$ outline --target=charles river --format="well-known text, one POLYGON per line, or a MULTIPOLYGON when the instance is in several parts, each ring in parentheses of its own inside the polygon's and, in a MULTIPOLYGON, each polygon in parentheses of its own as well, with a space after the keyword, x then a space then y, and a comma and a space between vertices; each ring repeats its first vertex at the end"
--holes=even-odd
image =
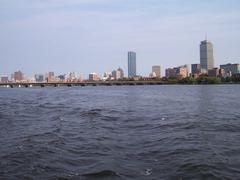
POLYGON ((198 86, 176 85, 158 86, 125 86, 97 87, 19 88, 0 88, 0 179, 6 180, 25 179, 57 179, 61 180, 68 179, 78 179, 82 180, 95 179, 113 180, 124 179, 148 180, 174 179, 178 180, 193 179, 240 179, 240 85, 202 85, 198 86))

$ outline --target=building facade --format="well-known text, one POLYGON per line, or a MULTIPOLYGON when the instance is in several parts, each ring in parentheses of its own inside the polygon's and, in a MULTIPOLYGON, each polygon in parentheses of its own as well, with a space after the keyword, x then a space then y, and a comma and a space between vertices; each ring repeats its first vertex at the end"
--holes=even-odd
POLYGON ((121 77, 121 72, 119 70, 116 70, 112 71, 112 76, 114 80, 119 80, 121 77))
POLYGON ((120 79, 123 79, 124 77, 124 73, 123 69, 119 67, 119 68, 116 70, 120 72, 120 79))
POLYGON ((90 74, 89 75, 89 81, 98 81, 99 79, 97 74, 96 73, 92 73, 90 74))
POLYGON ((201 72, 201 65, 199 64, 192 64, 191 67, 191 73, 192 75, 196 74, 200 74, 201 72))
POLYGON ((204 41, 202 41, 200 45, 200 58, 201 72, 205 73, 214 68, 214 64, 213 49, 213 44, 210 42, 206 40, 204 41))
POLYGON ((35 76, 34 77, 36 82, 43 82, 44 80, 44 75, 42 74, 35 74, 35 76))
POLYGON ((169 68, 165 70, 165 76, 168 78, 172 77, 176 77, 177 75, 177 68, 169 68))
POLYGON ((161 78, 161 67, 156 65, 154 66, 152 66, 152 74, 154 74, 154 72, 157 78, 161 78))
POLYGON ((174 77, 180 79, 188 77, 188 67, 187 65, 183 65, 178 67, 172 68, 170 68, 166 69, 166 76, 167 78, 172 77, 174 77))
POLYGON ((9 82, 8 76, 1 76, 1 81, 2 83, 6 83, 9 82))
POLYGON ((225 73, 230 74, 236 74, 240 73, 240 64, 227 64, 223 65, 220 65, 220 68, 223 69, 224 69, 225 73))
POLYGON ((54 73, 55 72, 50 72, 46 73, 45 77, 47 82, 54 82, 56 79, 54 73))
POLYGON ((214 68, 210 70, 208 70, 208 76, 211 77, 224 77, 225 76, 225 72, 224 69, 220 69, 222 68, 218 69, 220 68, 214 68))
POLYGON ((211 77, 218 77, 219 75, 219 68, 214 68, 210 70, 208 70, 208 76, 211 77))
POLYGON ((136 53, 134 52, 128 52, 128 77, 135 77, 137 75, 136 68, 136 53))
POLYGON ((14 72, 13 77, 13 79, 15 82, 19 82, 23 80, 24 78, 23 77, 23 73, 20 71, 16 71, 18 72, 14 72))
POLYGON ((179 66, 177 69, 177 74, 178 78, 181 78, 179 79, 184 78, 188 77, 188 66, 186 65, 181 65, 183 66, 179 66))

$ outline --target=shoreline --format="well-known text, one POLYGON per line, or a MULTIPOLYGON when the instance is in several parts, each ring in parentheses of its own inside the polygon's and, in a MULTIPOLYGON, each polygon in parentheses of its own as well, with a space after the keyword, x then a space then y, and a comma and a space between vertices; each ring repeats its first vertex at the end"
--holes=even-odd
POLYGON ((89 86, 131 86, 156 85, 201 85, 240 85, 240 82, 231 82, 211 83, 175 83, 163 81, 107 81, 101 82, 103 81, 89 82, 91 81, 87 82, 52 82, 46 83, 48 82, 40 83, 29 83, 31 82, 24 83, 26 82, 20 83, 0 83, 0 87, 11 88, 26 87, 24 88, 39 87, 43 88, 46 87, 73 87, 82 86, 80 87, 89 86))

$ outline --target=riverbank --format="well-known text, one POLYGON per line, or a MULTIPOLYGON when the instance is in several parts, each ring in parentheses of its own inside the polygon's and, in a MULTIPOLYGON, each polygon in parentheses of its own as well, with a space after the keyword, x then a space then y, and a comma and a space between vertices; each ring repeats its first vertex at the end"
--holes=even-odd
POLYGON ((132 86, 151 85, 209 85, 214 84, 218 85, 225 84, 223 85, 234 84, 240 84, 240 82, 225 82, 209 80, 199 81, 189 81, 182 79, 184 80, 180 80, 156 81, 108 81, 80 82, 60 82, 32 83, 25 82, 23 83, 0 83, 0 87, 12 88, 23 87, 27 88, 36 87, 61 87, 65 86, 67 87, 80 86, 84 87, 85 86, 132 86))

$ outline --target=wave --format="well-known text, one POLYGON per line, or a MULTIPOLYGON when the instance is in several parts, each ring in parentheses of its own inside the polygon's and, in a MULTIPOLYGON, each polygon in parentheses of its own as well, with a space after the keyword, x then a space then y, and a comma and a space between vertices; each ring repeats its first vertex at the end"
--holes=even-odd
POLYGON ((82 176, 87 177, 97 178, 112 177, 119 177, 121 176, 117 173, 111 170, 101 170, 103 171, 89 173, 83 174, 82 175, 82 176))

